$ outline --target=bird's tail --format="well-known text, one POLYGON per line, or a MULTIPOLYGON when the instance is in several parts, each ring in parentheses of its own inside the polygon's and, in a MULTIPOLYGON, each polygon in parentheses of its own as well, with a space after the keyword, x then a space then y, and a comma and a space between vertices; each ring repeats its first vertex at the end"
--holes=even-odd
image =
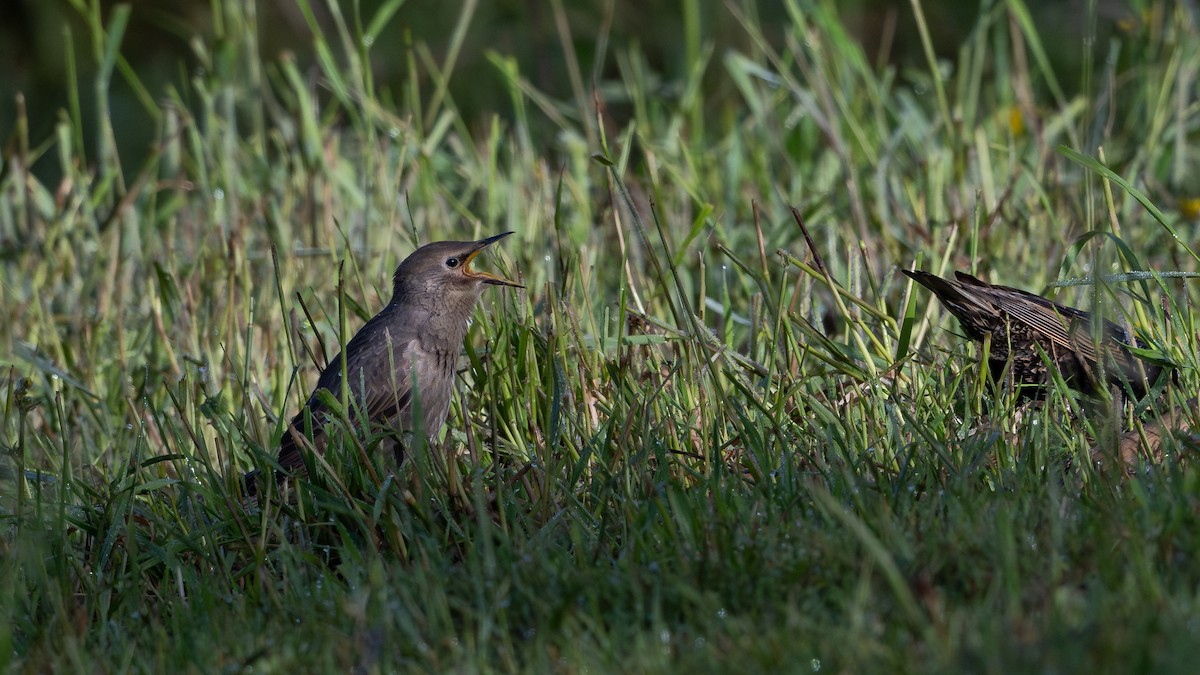
MULTIPOLYGON (((920 270, 900 270, 906 275, 931 291, 957 316, 969 315, 973 313, 986 314, 994 310, 993 306, 984 299, 980 293, 968 291, 962 277, 957 280, 948 279, 920 270)), ((975 285, 982 287, 987 286, 970 275, 963 275, 975 285)))

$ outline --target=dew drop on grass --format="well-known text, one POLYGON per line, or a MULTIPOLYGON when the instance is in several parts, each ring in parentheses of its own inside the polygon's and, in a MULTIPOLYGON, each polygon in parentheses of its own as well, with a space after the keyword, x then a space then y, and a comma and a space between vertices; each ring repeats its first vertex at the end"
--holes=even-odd
POLYGON ((821 668, 821 663, 819 659, 813 658, 810 663, 813 672, 818 672, 821 668))
POLYGON ((400 137, 401 130, 397 127, 393 126, 388 129, 388 136, 394 139, 400 137))
POLYGON ((728 617, 728 613, 726 609, 722 607, 717 610, 716 615, 717 619, 725 619, 728 617))
POLYGON ((216 188, 213 192, 213 198, 218 201, 222 201, 225 196, 224 190, 221 188, 216 188))

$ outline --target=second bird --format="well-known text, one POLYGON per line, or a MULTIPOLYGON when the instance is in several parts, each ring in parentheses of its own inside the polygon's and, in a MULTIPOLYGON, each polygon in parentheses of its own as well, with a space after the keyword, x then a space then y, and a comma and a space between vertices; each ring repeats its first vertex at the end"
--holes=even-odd
MULTIPOLYGON (((306 467, 301 447, 310 443, 306 430, 311 424, 311 447, 322 454, 328 444, 330 413, 320 394, 323 389, 344 402, 350 421, 366 420, 372 426, 386 426, 398 434, 420 431, 430 438, 438 434, 448 414, 457 363, 473 307, 488 285, 522 287, 515 282, 470 268, 471 261, 489 245, 513 233, 509 232, 473 242, 444 241, 428 244, 414 251, 395 271, 393 297, 387 306, 367 322, 344 347, 347 400, 343 396, 343 354, 328 362, 304 408, 292 419, 280 442, 278 461, 282 471, 276 478, 305 473, 306 467), (420 410, 419 418, 414 419, 414 410, 420 410)), ((260 489, 256 472, 249 473, 245 481, 246 495, 254 497, 260 489)))
POLYGON ((979 342, 990 336, 989 367, 997 379, 1011 361, 1011 376, 1017 384, 1045 385, 1049 380, 1044 354, 1060 373, 1067 384, 1087 394, 1094 394, 1102 376, 1104 384, 1123 388, 1127 382, 1130 392, 1140 399, 1163 371, 1160 365, 1136 357, 1127 346, 1146 348, 1144 343, 1110 321, 1103 321, 1100 330, 1101 344, 1099 350, 1093 338, 1092 316, 1088 313, 1015 288, 989 284, 963 272, 955 272, 955 279, 947 279, 922 271, 902 270, 905 274, 933 292, 959 321, 968 337, 979 342), (1101 370, 1101 352, 1105 358, 1101 370))

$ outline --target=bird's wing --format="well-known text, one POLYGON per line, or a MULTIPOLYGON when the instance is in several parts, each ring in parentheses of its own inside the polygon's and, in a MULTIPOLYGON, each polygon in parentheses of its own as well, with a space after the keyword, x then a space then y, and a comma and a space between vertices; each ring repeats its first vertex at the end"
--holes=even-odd
MULTIPOLYGON (((1145 348, 1145 344, 1118 324, 1105 320, 1101 327, 1101 347, 1097 348, 1092 329, 1092 314, 1055 303, 1043 297, 1015 288, 989 284, 963 272, 955 272, 955 279, 946 279, 921 271, 901 270, 908 276, 933 291, 950 311, 958 317, 968 336, 978 340, 997 328, 995 321, 1009 321, 1009 336, 1023 340, 1032 339, 1051 350, 1061 347, 1076 358, 1085 368, 1092 369, 1099 364, 1101 351, 1105 356, 1105 367, 1119 371, 1118 377, 1130 381, 1135 393, 1146 391, 1143 382, 1154 382, 1162 372, 1162 366, 1136 357, 1128 347, 1145 348)), ((1115 381, 1111 369, 1108 380, 1115 381)))
MULTIPOLYGON (((1075 351, 1086 363, 1098 363, 1099 357, 1092 334, 1092 314, 1056 303, 1045 298, 1016 288, 989 284, 963 272, 956 272, 956 278, 965 285, 976 286, 993 297, 996 304, 1011 317, 1028 325, 1053 343, 1075 351)), ((1123 344, 1139 345, 1136 338, 1127 334, 1126 330, 1112 321, 1103 320, 1102 335, 1110 356, 1120 359, 1124 353, 1123 344)))
MULTIPOLYGON (((351 421, 369 420, 373 422, 387 421, 400 417, 402 426, 408 426, 407 418, 411 388, 412 353, 416 342, 414 329, 391 320, 386 309, 366 323, 345 347, 347 387, 351 397, 346 409, 351 421)), ((340 354, 328 363, 306 405, 293 419, 290 426, 299 434, 304 434, 308 417, 312 419, 314 441, 324 436, 321 429, 328 420, 328 413, 320 395, 321 390, 327 390, 340 400, 342 393, 342 355, 340 354)), ((284 469, 293 470, 303 466, 303 458, 293 432, 289 428, 281 441, 278 461, 284 469)), ((323 442, 316 445, 323 449, 323 442)))
POLYGON ((1094 361, 1096 357, 1094 345, 1090 333, 1090 316, 1078 310, 1039 298, 1041 302, 1034 301, 1027 293, 1020 296, 999 299, 997 304, 1003 313, 1033 329, 1034 332, 1048 340, 1054 345, 1074 350, 1087 360, 1094 361))

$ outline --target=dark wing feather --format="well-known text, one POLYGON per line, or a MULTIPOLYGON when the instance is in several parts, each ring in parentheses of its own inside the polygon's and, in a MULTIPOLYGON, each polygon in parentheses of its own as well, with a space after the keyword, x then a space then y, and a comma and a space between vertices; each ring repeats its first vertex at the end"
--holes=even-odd
MULTIPOLYGON (((932 291, 960 321, 970 338, 981 339, 988 333, 1003 336, 1021 335, 1023 341, 1032 340, 1048 351, 1061 367, 1074 363, 1088 371, 1095 369, 1101 358, 1092 335, 1092 316, 1088 313, 1016 288, 989 284, 963 272, 956 272, 954 281, 924 272, 903 270, 905 274, 932 291)), ((1102 341, 1107 367, 1116 367, 1133 386, 1135 393, 1144 392, 1143 375, 1153 382, 1161 370, 1159 366, 1142 361, 1131 354, 1124 345, 1143 346, 1142 342, 1115 323, 1105 320, 1102 327, 1102 341)), ((1109 381, 1116 383, 1120 379, 1110 374, 1109 381)), ((993 354, 1008 354, 1007 349, 993 354)), ((1029 343, 1022 348, 1032 348, 1029 343)))
POLYGON ((1041 296, 1011 287, 989 284, 963 272, 955 272, 956 279, 965 286, 973 286, 976 290, 972 291, 988 298, 995 307, 1034 328, 1056 343, 1072 347, 1073 326, 1080 322, 1090 323, 1090 315, 1080 310, 1053 302, 1041 296))
MULTIPOLYGON (((956 278, 966 285, 976 286, 983 292, 996 298, 997 303, 1008 315, 1023 322, 1055 345, 1074 350, 1085 362, 1096 363, 1100 359, 1092 335, 1091 314, 1071 307, 1059 304, 1037 295, 1011 287, 988 284, 964 272, 956 272, 956 278)), ((1141 347, 1141 342, 1116 323, 1104 319, 1102 333, 1110 357, 1120 359, 1125 352, 1120 345, 1125 344, 1141 347)))
MULTIPOLYGON (((345 348, 347 383, 351 399, 346 408, 351 420, 367 419, 376 422, 400 419, 398 426, 407 427, 411 385, 411 354, 415 344, 415 332, 410 326, 398 324, 391 315, 390 305, 361 328, 345 348)), ((323 450, 325 439, 324 425, 328 419, 328 412, 318 393, 324 388, 340 399, 342 395, 342 355, 338 354, 324 369, 313 392, 305 406, 292 420, 281 441, 278 459, 283 470, 296 470, 304 465, 296 434, 305 434, 307 423, 306 418, 311 416, 314 445, 323 450)))

